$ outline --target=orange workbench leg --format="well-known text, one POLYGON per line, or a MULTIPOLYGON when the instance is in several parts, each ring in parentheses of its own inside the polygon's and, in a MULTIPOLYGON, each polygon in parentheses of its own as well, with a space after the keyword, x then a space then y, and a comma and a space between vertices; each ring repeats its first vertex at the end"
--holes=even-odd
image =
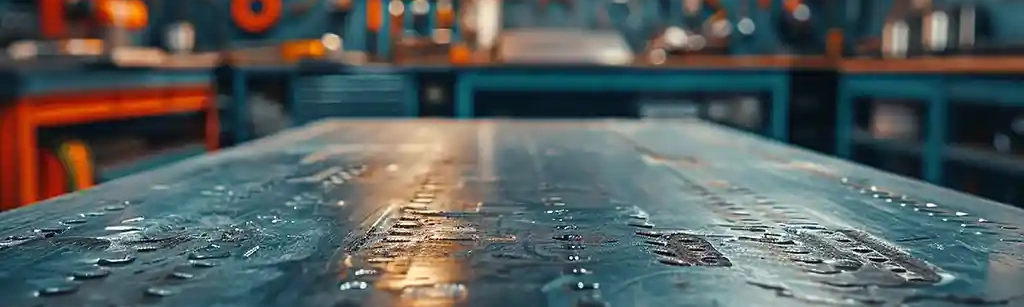
POLYGON ((213 152, 219 148, 220 129, 219 106, 215 94, 209 94, 206 101, 205 120, 204 134, 205 142, 208 151, 213 152))
POLYGON ((15 122, 16 147, 14 151, 18 153, 16 157, 18 189, 18 206, 25 206, 34 203, 38 200, 39 171, 38 156, 38 146, 37 127, 34 121, 31 102, 22 100, 17 102, 14 107, 17 119, 15 122))
POLYGON ((9 105, 0 105, 0 211, 9 209, 16 208, 18 203, 16 178, 17 174, 15 134, 15 124, 17 120, 15 116, 14 108, 9 105))
POLYGON ((48 150, 38 150, 41 168, 40 183, 40 199, 44 200, 62 195, 69 192, 73 188, 67 185, 69 178, 63 164, 55 152, 48 150))

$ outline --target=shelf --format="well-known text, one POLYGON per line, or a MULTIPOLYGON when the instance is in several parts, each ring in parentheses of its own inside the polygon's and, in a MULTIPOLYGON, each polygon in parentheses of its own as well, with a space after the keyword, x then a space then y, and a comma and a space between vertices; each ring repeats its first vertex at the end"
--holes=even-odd
POLYGON ((172 164, 186 159, 206 153, 206 147, 202 144, 186 144, 188 145, 179 146, 151 152, 145 155, 133 158, 106 166, 102 166, 98 167, 96 176, 99 182, 104 182, 172 164))
POLYGON ((955 145, 947 147, 945 155, 948 160, 966 163, 966 164, 1016 175, 1024 175, 1024 157, 1017 156, 981 149, 974 146, 955 145))
POLYGON ((868 133, 863 131, 855 131, 852 135, 852 140, 855 145, 866 146, 881 150, 905 155, 918 156, 923 153, 923 148, 921 144, 917 143, 909 143, 902 141, 882 139, 875 138, 868 133))

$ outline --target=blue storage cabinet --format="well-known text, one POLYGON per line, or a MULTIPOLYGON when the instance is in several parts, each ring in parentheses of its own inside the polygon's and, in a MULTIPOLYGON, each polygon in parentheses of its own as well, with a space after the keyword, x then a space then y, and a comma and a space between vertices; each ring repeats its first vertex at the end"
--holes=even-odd
POLYGON ((292 94, 292 114, 294 123, 298 125, 325 118, 338 117, 367 117, 371 118, 390 117, 418 117, 417 89, 414 76, 398 71, 341 71, 336 72, 300 74, 293 79, 292 94))

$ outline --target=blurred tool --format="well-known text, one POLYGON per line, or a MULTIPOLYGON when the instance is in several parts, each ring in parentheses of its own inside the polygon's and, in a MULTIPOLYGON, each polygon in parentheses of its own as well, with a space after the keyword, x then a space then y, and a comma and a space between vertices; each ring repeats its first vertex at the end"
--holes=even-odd
POLYGON ((918 114, 904 103, 891 101, 877 101, 872 106, 870 121, 870 132, 873 138, 894 140, 915 141, 919 139, 920 135, 919 119, 918 114))
POLYGON ((498 57, 506 63, 527 64, 536 64, 540 63, 553 64, 586 64, 609 65, 627 65, 633 62, 633 53, 620 34, 613 31, 590 31, 565 29, 567 30, 527 30, 505 31, 499 48, 498 57))
POLYGON ((783 0, 782 12, 779 12, 778 24, 777 24, 779 35, 784 44, 794 45, 797 44, 804 44, 813 39, 814 29, 811 18, 815 18, 814 13, 806 0, 783 0))
MULTIPOLYGON (((405 2, 393 1, 392 7, 404 5, 407 9, 402 10, 394 9, 391 13, 397 18, 405 21, 392 23, 402 29, 399 34, 391 37, 395 40, 395 60, 401 63, 417 62, 442 63, 448 62, 452 52, 453 28, 455 26, 454 13, 455 8, 451 0, 406 0, 405 2)), ((464 4, 468 9, 476 6, 475 1, 464 4)))
POLYGON ((970 3, 959 4, 946 7, 935 7, 930 0, 915 0, 908 3, 904 1, 895 2, 883 30, 882 56, 900 58, 904 57, 931 54, 952 54, 969 53, 981 42, 989 40, 992 34, 991 21, 988 13, 982 8, 970 3))

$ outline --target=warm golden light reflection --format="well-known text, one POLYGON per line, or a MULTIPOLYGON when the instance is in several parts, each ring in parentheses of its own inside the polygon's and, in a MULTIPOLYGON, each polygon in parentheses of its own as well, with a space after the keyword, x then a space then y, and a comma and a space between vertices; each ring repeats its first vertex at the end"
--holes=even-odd
POLYGON ((367 196, 359 201, 380 204, 355 206, 353 199, 346 207, 366 211, 356 215, 365 217, 359 226, 374 233, 365 244, 341 260, 341 285, 353 289, 361 282, 368 282, 374 290, 365 301, 370 306, 456 306, 467 299, 469 289, 463 283, 468 273, 464 260, 454 256, 465 251, 476 243, 476 232, 465 220, 433 214, 439 212, 475 212, 483 205, 479 200, 469 199, 461 191, 459 184, 464 171, 474 169, 478 166, 450 162, 456 157, 474 154, 476 139, 453 137, 442 128, 420 128, 402 131, 405 135, 396 135, 372 144, 337 146, 316 150, 303 161, 329 161, 334 155, 368 154, 373 161, 369 176, 360 180, 373 183, 361 187, 367 196), (388 143, 389 140, 406 140, 401 143, 388 143))

